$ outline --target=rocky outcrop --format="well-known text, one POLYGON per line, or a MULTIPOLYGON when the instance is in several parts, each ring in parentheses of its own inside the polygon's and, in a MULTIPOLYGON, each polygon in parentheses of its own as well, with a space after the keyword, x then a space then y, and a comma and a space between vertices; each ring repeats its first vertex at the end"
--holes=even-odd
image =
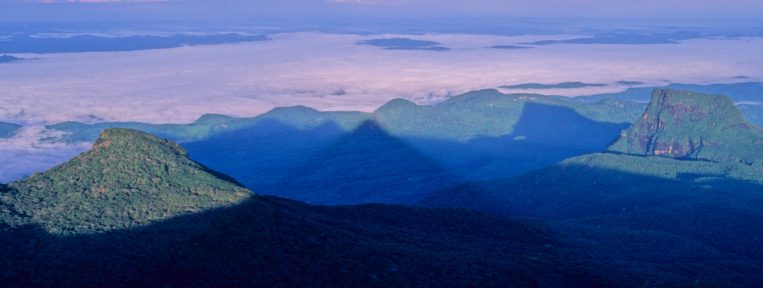
POLYGON ((730 98, 726 96, 706 94, 666 89, 658 89, 653 92, 651 101, 642 117, 627 130, 623 131, 619 140, 609 148, 613 151, 630 154, 661 156, 675 158, 701 159, 716 161, 738 161, 747 164, 754 164, 763 159, 757 149, 763 142, 763 130, 749 123, 736 108, 730 98))

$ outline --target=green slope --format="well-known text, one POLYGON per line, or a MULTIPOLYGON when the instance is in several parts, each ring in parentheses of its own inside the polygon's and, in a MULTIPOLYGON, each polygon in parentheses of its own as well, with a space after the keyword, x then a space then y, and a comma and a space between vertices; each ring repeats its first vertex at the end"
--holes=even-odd
MULTIPOLYGON (((1 201, 15 213, 24 216, 33 223, 41 225, 47 231, 54 233, 70 233, 91 232, 132 227, 179 215, 232 204, 251 196, 248 190, 230 182, 228 178, 209 170, 187 158, 185 149, 176 144, 139 131, 122 129, 110 129, 103 132, 90 150, 67 162, 46 172, 9 184, 10 191, 3 193, 1 201)), ((26 223, 10 223, 16 225, 26 223)))
POLYGON ((566 107, 593 121, 609 123, 632 123, 643 111, 643 104, 617 100, 605 100, 593 103, 584 103, 564 98, 532 94, 505 94, 493 89, 486 89, 467 93, 453 97, 446 101, 433 106, 417 105, 408 101, 399 99, 391 101, 378 109, 374 115, 375 119, 385 127, 392 134, 398 136, 409 136, 445 139, 465 140, 480 136, 503 136, 512 134, 517 123, 522 116, 526 104, 531 103, 559 107, 566 107))
POLYGON ((628 130, 624 131, 620 139, 609 149, 616 152, 641 155, 654 155, 677 158, 701 159, 725 162, 736 162, 758 166, 763 165, 763 150, 759 149, 763 144, 763 129, 749 123, 736 108, 729 97, 724 96, 664 89, 653 91, 652 100, 641 118, 628 130))

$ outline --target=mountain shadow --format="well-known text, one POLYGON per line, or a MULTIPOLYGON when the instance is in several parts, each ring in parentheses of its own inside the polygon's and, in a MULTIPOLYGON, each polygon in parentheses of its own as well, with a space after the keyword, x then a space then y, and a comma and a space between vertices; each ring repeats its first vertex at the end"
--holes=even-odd
POLYGON ((568 158, 590 153, 604 151, 617 139, 622 129, 627 128, 627 123, 618 124, 614 123, 594 121, 567 107, 546 104, 527 102, 524 106, 511 134, 505 136, 491 137, 483 136, 463 141, 446 141, 442 140, 410 137, 402 139, 418 149, 451 171, 467 180, 482 180, 512 177, 533 170, 548 166, 568 158))
POLYGON ((431 123, 438 126, 457 125, 468 125, 455 119, 443 118, 424 113, 398 113, 394 111, 420 108, 413 103, 396 100, 384 106, 383 113, 398 115, 393 117, 385 114, 385 123, 368 120, 351 132, 329 120, 317 127, 297 128, 280 120, 262 120, 253 126, 215 136, 207 140, 183 144, 195 160, 234 177, 253 191, 319 204, 355 204, 372 202, 389 203, 409 203, 423 199, 428 193, 457 183, 459 179, 480 180, 510 177, 547 166, 567 158, 593 152, 604 151, 618 136, 626 124, 616 124, 591 120, 568 107, 535 103, 525 103, 518 114, 512 133, 504 136, 483 136, 463 141, 455 139, 417 136, 421 133, 395 135, 388 130, 398 131, 400 125, 409 125, 389 120, 411 119, 423 122, 432 116, 445 122, 431 123))
POLYGON ((628 127, 629 123, 612 123, 595 121, 583 116, 573 109, 566 107, 536 103, 526 103, 522 114, 515 126, 513 133, 509 137, 513 139, 535 143, 553 147, 557 147, 591 152, 604 150, 616 140, 622 130, 628 127))
POLYGON ((277 190, 285 175, 296 169, 306 161, 348 133, 334 122, 329 121, 315 127, 300 129, 274 119, 267 119, 260 121, 252 126, 243 129, 214 136, 204 141, 191 142, 184 144, 193 159, 202 163, 213 169, 223 172, 233 177, 250 189, 259 193, 269 194, 277 190))
POLYGON ((376 205, 348 207, 316 207, 278 198, 254 196, 238 205, 170 219, 144 227, 100 233, 63 236, 50 234, 34 226, 0 230, 0 282, 6 287, 382 287, 397 286, 420 287, 578 287, 607 286, 639 280, 602 270, 594 271, 593 266, 574 257, 571 246, 554 238, 553 232, 543 225, 527 221, 516 221, 464 211, 436 210, 376 205))
MULTIPOLYGON (((763 187, 758 179, 760 171, 744 166, 730 166, 712 162, 677 160, 667 158, 609 154, 593 154, 567 160, 558 165, 510 179, 469 183, 461 185, 432 194, 422 205, 432 207, 465 208, 510 217, 521 217, 557 221, 565 223, 593 227, 595 233, 623 230, 641 233, 659 233, 682 239, 686 243, 699 244, 719 256, 714 260, 690 260, 680 265, 697 265, 693 267, 685 266, 686 272, 708 280, 725 279, 731 283, 755 279, 749 271, 731 271, 717 264, 724 262, 730 265, 742 264, 752 271, 760 271, 763 264, 763 248, 760 244, 763 237, 763 228, 750 224, 763 222, 763 187), (717 268, 724 273, 714 275, 710 271, 717 268), (700 271, 711 273, 701 277, 700 271)), ((634 248, 626 237, 620 239, 613 235, 598 239, 608 241, 614 247, 621 245, 622 251, 630 251, 630 257, 641 257, 655 253, 665 253, 663 258, 671 263, 678 262, 672 257, 675 247, 663 247, 658 251, 651 247, 634 248)))
POLYGON ((592 271, 587 264, 572 257, 573 249, 542 224, 528 221, 515 221, 469 212, 371 205, 352 207, 318 207, 281 199, 256 196, 217 173, 187 158, 186 151, 176 143, 134 130, 109 129, 104 131, 90 150, 62 165, 45 172, 0 187, 0 281, 4 287, 299 287, 463 286, 518 287, 576 285, 580 287, 612 283, 592 271))
POLYGON ((457 183, 458 178, 448 172, 426 156, 403 141, 390 135, 374 121, 366 121, 352 132, 342 137, 325 149, 313 155, 298 168, 288 173, 277 187, 278 191, 275 195, 312 203, 323 204, 395 203, 414 203, 422 199, 431 192, 457 183))

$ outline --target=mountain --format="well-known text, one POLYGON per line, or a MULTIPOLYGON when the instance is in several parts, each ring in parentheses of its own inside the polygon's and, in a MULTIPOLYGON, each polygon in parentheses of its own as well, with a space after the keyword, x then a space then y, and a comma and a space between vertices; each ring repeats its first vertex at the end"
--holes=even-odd
POLYGON ((48 171, 9 184, 10 191, 3 194, 1 199, 4 205, 14 213, 25 217, 33 223, 38 224, 48 232, 62 234, 105 231, 133 227, 180 215, 234 204, 250 196, 250 192, 231 181, 232 179, 210 170, 188 158, 186 150, 177 144, 139 131, 123 129, 108 129, 103 132, 90 150, 67 162, 48 171))
POLYGON ((87 124, 71 122, 52 125, 47 128, 66 132, 65 142, 90 141, 105 128, 114 127, 138 129, 183 143, 193 159, 213 169, 232 176, 250 189, 259 193, 324 204, 345 204, 385 200, 389 203, 406 203, 432 191, 455 183, 456 179, 479 180, 510 177, 547 166, 567 158, 588 153, 603 151, 616 140, 622 130, 643 112, 643 105, 615 100, 608 100, 595 103, 584 103, 564 98, 527 94, 503 94, 496 90, 480 90, 457 96, 436 105, 419 105, 403 99, 392 100, 372 113, 352 112, 324 112, 301 106, 278 108, 253 118, 236 118, 217 115, 206 115, 192 124, 97 123, 87 124), (389 187, 396 187, 394 194, 403 198, 390 199, 385 197, 389 187), (416 169, 408 157, 426 165, 426 169, 416 169), (362 123, 373 123, 375 129, 360 129, 362 123), (447 181, 428 181, 433 179, 451 179, 447 181), (371 182, 370 177, 384 180, 371 182), (331 197, 340 192, 344 197, 331 197), (341 180, 346 186, 336 185, 341 180))
MULTIPOLYGON (((518 178, 463 184, 428 197, 422 204, 475 209, 501 215, 493 216, 468 211, 380 205, 321 207, 273 197, 253 195, 230 179, 187 159, 185 150, 175 143, 133 130, 111 129, 104 132, 89 151, 63 165, 21 181, 0 186, 0 284, 11 287, 243 287, 338 287, 439 286, 460 287, 639 287, 664 286, 755 287, 763 271, 762 228, 748 224, 763 221, 760 172, 757 167, 734 162, 690 161, 665 157, 603 153, 581 156, 518 178)), ((354 151, 355 144, 381 136, 378 123, 366 122, 355 131, 356 136, 333 143, 344 143, 341 151, 354 151)), ((372 140, 372 143, 400 144, 396 138, 372 140)))
POLYGON ((214 169, 232 176, 249 188, 263 194, 278 194, 288 174, 305 165, 305 161, 320 153, 355 129, 370 117, 367 113, 355 112, 322 112, 302 106, 278 108, 259 116, 247 127, 218 134, 202 141, 195 141, 182 144, 190 151, 192 158, 214 169))
POLYGON ((8 63, 18 61, 23 59, 19 58, 18 58, 11 55, 0 55, 0 63, 8 63))
MULTIPOLYGON (((628 124, 596 120, 585 111, 606 111, 603 107, 593 107, 600 104, 587 104, 574 108, 562 105, 567 100, 555 100, 544 96, 520 94, 503 94, 495 90, 481 90, 454 97, 447 101, 433 106, 418 105, 402 100, 395 100, 379 108, 374 115, 375 119, 389 134, 402 139, 455 174, 467 180, 481 180, 514 176, 549 165, 569 157, 604 150, 615 141, 621 131, 628 124)), ((621 110, 630 110, 624 105, 621 110)), ((614 111, 616 106, 610 106, 614 111)))
POLYGON ((0 122, 0 139, 12 137, 21 127, 20 125, 10 123, 0 122))
MULTIPOLYGON (((573 98, 578 101, 591 103, 603 100, 616 100, 640 102, 646 102, 650 101, 650 96, 653 90, 658 89, 667 89, 692 91, 709 94, 726 95, 732 98, 734 102, 743 102, 748 101, 759 102, 763 100, 763 83, 759 82, 739 82, 741 83, 719 84, 688 84, 674 83, 663 86, 654 86, 632 87, 623 92, 609 93, 577 97, 573 98)), ((642 85, 642 83, 635 85, 642 85)))
POLYGON ((631 87, 622 92, 601 94, 587 96, 575 97, 574 100, 586 103, 593 103, 601 101, 610 100, 645 103, 650 101, 651 93, 656 89, 667 89, 693 91, 702 93, 724 95, 729 96, 740 109, 742 113, 748 120, 757 125, 763 126, 763 112, 759 107, 763 102, 763 83, 757 82, 746 82, 727 84, 709 84, 705 85, 693 84, 683 84, 675 83, 664 86, 644 86, 644 83, 640 83, 629 81, 620 81, 620 85, 627 86, 637 85, 643 87, 631 87))
POLYGON ((533 221, 512 220, 459 210, 440 210, 378 205, 322 207, 271 197, 254 196, 226 177, 208 170, 187 158, 184 150, 177 144, 134 130, 110 129, 103 132, 91 150, 63 165, 0 188, 0 283, 7 287, 288 287, 377 287, 402 286, 565 287, 610 286, 618 282, 642 281, 638 277, 615 273, 587 261, 588 257, 575 257, 575 249, 570 241, 558 237, 550 227, 533 221))
POLYGON ((312 206, 277 198, 255 196, 235 206, 170 219, 137 229, 115 230, 103 233, 62 236, 49 234, 34 227, 0 232, 0 282, 11 287, 339 287, 387 287, 392 286, 431 287, 597 287, 643 281, 637 277, 610 272, 608 268, 585 262, 565 240, 557 239, 554 231, 544 225, 527 221, 516 221, 469 212, 374 205, 332 208, 312 206))
POLYGON ((369 117, 365 112, 322 112, 302 106, 276 108, 257 117, 238 118, 214 114, 205 114, 191 124, 154 124, 134 122, 103 122, 88 124, 77 122, 64 122, 46 126, 50 129, 65 132, 62 140, 69 143, 78 142, 93 142, 103 130, 111 128, 122 128, 139 130, 179 142, 187 142, 204 140, 214 136, 250 128, 264 122, 280 121, 296 128, 304 129, 320 125, 328 121, 333 121, 345 129, 350 130, 369 117))
POLYGON ((628 124, 609 121, 620 118, 612 116, 624 113, 636 119, 639 114, 630 112, 636 106, 624 102, 612 101, 590 104, 535 95, 507 95, 494 90, 482 90, 458 96, 437 105, 419 105, 403 99, 391 100, 371 114, 343 112, 320 112, 304 107, 279 108, 263 115, 263 119, 249 127, 216 135, 204 140, 184 143, 195 160, 234 177, 249 188, 259 193, 324 204, 347 204, 368 201, 391 203, 408 203, 430 192, 455 183, 458 179, 479 180, 513 176, 549 165, 569 157, 605 150, 628 124))
POLYGON ((609 149, 615 152, 640 155, 654 155, 677 158, 699 159, 724 162, 736 162, 758 166, 763 165, 763 152, 759 149, 763 144, 763 129, 749 123, 736 108, 729 97, 724 96, 665 89, 658 89, 653 92, 652 99, 643 115, 629 130, 625 131, 619 140, 609 149))
MULTIPOLYGON (((571 233, 592 239, 601 250, 613 249, 627 260, 615 266, 653 254, 674 266, 669 271, 685 270, 698 279, 725 279, 744 287, 754 286, 750 280, 763 266, 763 249, 759 244, 763 236, 763 228, 749 226, 763 220, 763 169, 758 162, 759 129, 748 125, 727 97, 669 90, 657 90, 642 119, 627 130, 609 152, 577 156, 548 167, 513 178, 465 183, 433 193, 419 204, 427 207, 464 208, 509 217, 520 217, 562 223, 574 228, 571 233), (715 259, 678 259, 684 254, 676 248, 692 247, 716 253, 715 259), (654 241, 660 242, 670 238, 677 242, 668 246, 641 246, 630 237, 646 237, 656 233, 654 241), (743 265, 743 276, 727 269, 722 265, 743 265), (716 275, 698 276, 718 268, 716 275), (693 146, 681 143, 705 143, 693 146), (602 238, 591 235, 608 234, 602 238), (694 147, 689 150, 675 147, 694 147)), ((646 263, 642 267, 649 270, 652 264, 646 263)))
POLYGON ((352 132, 343 136, 325 149, 314 154, 299 167, 287 173, 282 182, 271 192, 282 197, 319 204, 346 204, 379 203, 412 204, 421 200, 432 191, 438 190, 457 183, 458 178, 448 172, 428 157, 401 140, 391 136, 375 121, 366 121, 352 132))

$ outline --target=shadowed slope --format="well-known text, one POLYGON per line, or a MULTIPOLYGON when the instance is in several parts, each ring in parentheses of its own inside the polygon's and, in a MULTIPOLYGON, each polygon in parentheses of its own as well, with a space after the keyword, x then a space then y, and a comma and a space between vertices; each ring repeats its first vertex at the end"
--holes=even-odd
POLYGON ((253 197, 237 206, 171 219, 138 229, 65 237, 50 235, 30 227, 0 234, 0 244, 7 249, 0 250, 0 281, 11 286, 30 287, 300 287, 467 287, 587 287, 613 284, 593 273, 570 254, 569 246, 554 239, 553 231, 536 223, 514 221, 462 211, 435 210, 375 205, 333 208, 312 206, 275 198, 253 197))
POLYGON ((432 191, 443 188, 456 183, 457 179, 444 170, 426 156, 402 141, 391 136, 373 121, 367 121, 350 134, 344 136, 326 149, 315 154, 300 167, 285 176, 276 195, 313 203, 328 204, 393 203, 414 203, 422 199, 432 191))

